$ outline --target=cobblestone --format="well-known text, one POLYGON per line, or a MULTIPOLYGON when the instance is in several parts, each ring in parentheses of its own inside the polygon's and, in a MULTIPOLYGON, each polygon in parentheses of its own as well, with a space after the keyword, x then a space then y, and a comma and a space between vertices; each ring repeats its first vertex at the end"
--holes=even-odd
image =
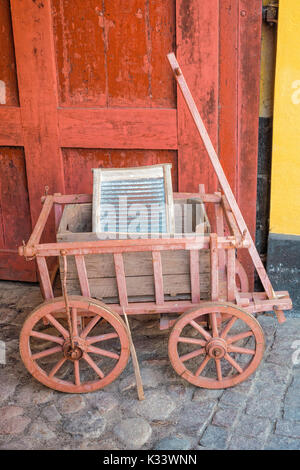
POLYGON ((12 396, 18 383, 18 378, 11 373, 10 372, 6 373, 5 374, 5 369, 0 369, 0 403, 2 403, 6 400, 12 396))
POLYGON ((42 419, 38 419, 38 420, 34 422, 31 426, 29 430, 29 435, 34 439, 41 440, 41 441, 53 439, 56 437, 56 434, 50 429, 49 428, 42 419))
POLYGON ((241 407, 245 402, 247 397, 245 393, 238 392, 233 389, 230 389, 225 391, 222 395, 220 400, 220 404, 226 406, 231 406, 241 407))
POLYGON ((141 418, 133 418, 124 420, 117 425, 114 429, 115 434, 119 440, 123 442, 128 448, 135 449, 142 447, 148 440, 151 436, 152 430, 149 424, 145 419, 141 418))
POLYGON ((79 395, 67 395, 60 400, 59 407, 61 413, 66 414, 73 413, 77 412, 85 407, 85 401, 83 397, 79 395))
POLYGON ((16 399, 17 403, 24 405, 33 404, 38 405, 36 404, 41 404, 49 402, 53 397, 54 393, 51 389, 34 384, 35 385, 29 384, 20 389, 17 394, 16 399))
POLYGON ((211 449, 217 449, 221 450, 226 449, 228 436, 228 430, 217 426, 209 425, 205 431, 200 441, 200 444, 205 447, 209 447, 211 449))
POLYGON ((76 437, 81 437, 89 439, 95 439, 100 437, 104 431, 106 425, 106 421, 104 417, 100 416, 97 412, 87 411, 86 413, 68 417, 65 421, 63 427, 64 431, 76 437))
POLYGON ((152 394, 146 393, 145 396, 146 400, 136 403, 133 410, 135 413, 144 417, 151 421, 156 420, 166 420, 174 410, 176 406, 174 402, 167 394, 159 392, 153 392, 152 394))
POLYGON ((162 441, 157 442, 154 448, 156 450, 190 450, 192 445, 191 440, 191 439, 184 437, 167 437, 161 440, 162 441))
POLYGON ((4 419, 0 421, 0 435, 11 435, 20 434, 25 431, 26 427, 30 423, 30 419, 28 417, 20 416, 12 416, 12 417, 8 419, 4 419))
POLYGON ((183 428, 190 431, 195 431, 201 434, 203 429, 206 425, 212 415, 214 409, 216 405, 214 402, 206 402, 201 404, 192 402, 184 407, 181 413, 178 423, 178 429, 183 428))
MULTIPOLYGON (((162 371, 158 369, 147 367, 149 368, 141 368, 141 375, 143 383, 144 389, 157 388, 159 384, 164 382, 164 376, 162 371)), ((123 392, 132 389, 136 387, 136 381, 135 376, 136 375, 132 374, 120 381, 120 391, 123 392)))
POLYGON ((236 406, 235 408, 230 407, 222 408, 219 407, 213 418, 212 423, 213 424, 217 426, 228 427, 232 427, 236 419, 239 412, 239 410, 236 406))
POLYGON ((295 437, 300 439, 300 422, 297 422, 285 420, 279 420, 276 425, 275 435, 276 434, 281 435, 289 437, 295 437))
POLYGON ((267 419, 246 415, 242 415, 236 425, 235 429, 236 433, 244 436, 262 438, 267 434, 270 429, 271 425, 269 420, 267 419))
POLYGON ((137 399, 135 376, 130 362, 121 377, 104 389, 88 394, 63 394, 43 386, 32 377, 21 362, 18 347, 18 337, 21 326, 28 313, 42 300, 38 287, 19 283, 0 283, 0 340, 6 340, 7 365, 0 364, 0 449, 95 449, 102 450, 145 449, 164 450, 207 449, 279 449, 300 450, 300 367, 292 363, 293 341, 300 338, 300 318, 291 318, 281 326, 272 317, 260 316, 259 320, 265 331, 268 345, 263 361, 256 372, 244 382, 231 389, 223 390, 211 390, 196 388, 177 375, 172 368, 167 358, 167 334, 158 330, 157 321, 145 319, 131 320, 135 344, 141 367, 146 399, 140 403, 137 399))
POLYGON ((24 411, 23 408, 15 406, 6 406, 1 408, 0 409, 0 421, 9 419, 16 416, 22 415, 24 411))
POLYGON ((275 401, 268 397, 260 396, 261 397, 255 396, 248 401, 246 409, 246 413, 258 417, 263 417, 273 419, 279 417, 281 410, 282 405, 281 401, 275 401))
POLYGON ((44 408, 41 414, 43 418, 50 422, 56 422, 61 420, 61 416, 56 407, 54 404, 52 404, 44 408))
POLYGON ((267 443, 264 448, 266 450, 300 450, 300 440, 298 439, 286 438, 288 437, 278 436, 272 435, 270 439, 267 443))
POLYGON ((231 450, 261 450, 263 447, 263 441, 255 438, 256 437, 246 437, 243 435, 238 434, 234 434, 229 444, 228 449, 231 450))
POLYGON ((296 405, 293 404, 289 405, 285 405, 284 410, 284 419, 289 420, 291 420, 300 421, 300 410, 299 405, 296 405))
POLYGON ((196 389, 193 394, 193 396, 192 400, 196 402, 204 402, 217 399, 225 392, 222 390, 218 390, 200 389, 196 389))
POLYGON ((112 411, 118 406, 119 402, 114 396, 108 393, 102 392, 95 396, 93 395, 89 401, 95 409, 97 409, 101 415, 104 414, 108 413, 112 411))

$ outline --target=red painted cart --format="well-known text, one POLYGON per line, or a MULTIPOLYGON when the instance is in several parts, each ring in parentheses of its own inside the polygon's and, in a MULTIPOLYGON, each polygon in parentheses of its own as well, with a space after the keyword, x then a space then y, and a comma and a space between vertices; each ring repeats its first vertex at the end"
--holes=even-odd
POLYGON ((189 236, 149 239, 101 240, 87 237, 88 241, 70 241, 60 240, 56 243, 40 243, 41 236, 50 214, 54 211, 57 231, 62 218, 64 206, 82 207, 92 203, 92 195, 48 195, 43 200, 43 208, 34 230, 27 244, 19 249, 20 255, 36 259, 43 293, 46 300, 28 316, 21 331, 20 344, 21 356, 27 369, 38 380, 52 389, 73 393, 84 393, 102 388, 112 382, 125 369, 130 353, 130 334, 122 318, 124 311, 129 315, 160 314, 162 328, 172 327, 169 339, 169 355, 172 366, 179 375, 196 386, 210 388, 226 388, 240 383, 252 374, 258 366, 264 353, 264 334, 254 314, 274 310, 279 322, 285 321, 283 310, 292 309, 292 303, 288 292, 274 292, 246 225, 174 55, 168 57, 178 83, 205 145, 221 186, 223 193, 205 194, 202 185, 199 193, 174 193, 174 200, 183 199, 199 200, 206 205, 213 204, 215 211, 215 233, 194 234, 189 236), (263 285, 265 291, 257 293, 248 292, 248 279, 236 256, 238 249, 247 249, 263 285), (189 295, 177 295, 187 278, 187 273, 182 273, 174 293, 174 285, 165 287, 172 277, 172 262, 169 274, 164 273, 164 260, 172 261, 172 253, 178 253, 177 265, 188 266, 189 295), (60 258, 64 296, 55 299, 47 263, 48 256, 60 258), (153 299, 134 297, 128 292, 136 282, 137 277, 142 278, 141 292, 150 277, 141 275, 140 266, 148 267, 151 262, 153 299), (202 292, 201 254, 207 252, 209 261, 205 277, 209 279, 209 288, 202 292), (107 272, 113 269, 108 288, 109 294, 97 294, 97 283, 105 283, 106 277, 99 272, 99 265, 107 272), (141 254, 140 263, 130 263, 130 268, 139 274, 128 281, 128 260, 131 254, 141 254), (76 280, 67 278, 68 265, 71 272, 76 272, 76 280), (110 303, 104 302, 98 298, 108 298, 110 303), (82 295, 72 295, 80 289, 82 295), (96 269, 92 262, 97 256, 96 269))

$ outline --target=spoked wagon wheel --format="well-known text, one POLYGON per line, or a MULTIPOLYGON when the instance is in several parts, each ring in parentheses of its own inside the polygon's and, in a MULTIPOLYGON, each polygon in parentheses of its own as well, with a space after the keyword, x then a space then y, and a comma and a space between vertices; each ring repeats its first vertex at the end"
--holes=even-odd
POLYGON ((206 303, 180 316, 172 329, 169 340, 169 355, 171 363, 177 373, 191 383, 199 387, 214 389, 219 389, 233 386, 243 381, 251 375, 259 365, 264 353, 264 334, 257 320, 244 310, 230 303, 206 303), (210 328, 205 328, 199 324, 204 319, 203 315, 208 315, 210 328))
POLYGON ((58 298, 44 302, 31 313, 24 323, 20 337, 20 351, 22 359, 27 369, 38 381, 51 388, 59 391, 73 393, 83 393, 98 390, 109 384, 119 376, 128 362, 130 351, 129 337, 127 328, 120 316, 111 310, 100 301, 78 296, 69 296, 69 303, 71 323, 67 321, 67 315, 64 298, 58 298), (90 319, 87 325, 82 329, 78 320, 82 315, 86 316, 90 314, 90 319), (71 337, 68 325, 71 325, 72 335, 71 337), (46 318, 48 326, 43 323, 46 318))

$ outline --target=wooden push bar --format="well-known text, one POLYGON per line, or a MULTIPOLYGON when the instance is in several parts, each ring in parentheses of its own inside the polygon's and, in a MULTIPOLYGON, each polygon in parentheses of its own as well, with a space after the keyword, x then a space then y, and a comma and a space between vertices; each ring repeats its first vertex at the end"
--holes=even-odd
MULTIPOLYGON (((277 298, 262 262, 256 248, 247 226, 224 172, 210 138, 195 103, 184 77, 178 63, 174 53, 169 53, 167 57, 177 82, 202 140, 204 144, 218 179, 227 201, 236 221, 238 228, 244 239, 249 242, 248 250, 266 293, 269 299, 275 299, 277 298)), ((275 308, 275 312, 278 318, 278 316, 275 308)), ((280 315, 281 319, 282 322, 282 316, 280 315)))

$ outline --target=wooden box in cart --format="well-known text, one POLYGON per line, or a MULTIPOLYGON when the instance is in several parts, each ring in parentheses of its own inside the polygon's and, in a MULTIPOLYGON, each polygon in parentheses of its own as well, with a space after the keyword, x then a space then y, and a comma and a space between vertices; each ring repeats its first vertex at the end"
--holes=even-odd
POLYGON ((159 314, 163 328, 171 327, 168 348, 171 364, 179 375, 196 386, 215 389, 234 386, 249 377, 258 367, 264 352, 264 335, 255 315, 268 311, 274 311, 279 322, 285 321, 283 310, 292 309, 292 303, 288 292, 274 292, 271 284, 185 81, 174 54, 169 54, 168 59, 218 177, 222 192, 207 194, 201 185, 199 193, 173 193, 174 201, 189 202, 194 206, 213 205, 214 220, 207 221, 204 210, 202 230, 198 232, 196 223, 190 232, 152 238, 101 240, 91 231, 92 195, 51 195, 43 198, 43 208, 35 228, 27 244, 19 249, 20 255, 36 259, 43 293, 46 300, 29 315, 22 328, 20 339, 20 350, 25 366, 36 379, 53 389, 73 393, 89 392, 102 388, 117 378, 126 366, 130 352, 130 333, 121 315, 159 314), (250 292, 246 273, 236 258, 239 249, 247 249, 263 285, 264 292, 250 292), (57 257, 61 265, 63 297, 54 298, 47 262, 47 257, 57 257), (42 232, 52 211, 54 211, 57 233, 57 243, 40 243, 42 232))
MULTIPOLYGON (((138 252, 124 252, 122 259, 124 268, 127 296, 129 302, 155 302, 155 288, 153 266, 153 259, 151 251, 140 251, 138 252)), ((165 300, 191 299, 190 258, 189 252, 185 250, 167 250, 160 253, 164 296, 165 300)), ((91 296, 107 303, 119 304, 119 294, 113 253, 105 253, 85 255, 85 263, 91 296)), ((92 203, 66 205, 57 232, 57 242, 78 242, 82 240, 99 240, 100 235, 92 231, 92 203)), ((176 198, 175 211, 175 224, 176 232, 173 237, 191 236, 202 233, 209 234, 210 227, 204 206, 200 198, 196 199, 182 199, 176 198), (184 231, 190 228, 190 234, 184 231), (188 220, 185 224, 183 219, 188 220)), ((199 289, 202 299, 209 299, 210 291, 210 263, 208 250, 201 250, 198 255, 199 289)), ((68 259, 67 282, 67 290, 69 294, 81 294, 80 282, 74 255, 68 259)), ((63 261, 60 257, 60 267, 61 279, 64 273, 63 261)), ((117 239, 120 234, 111 232, 112 239, 117 239)), ((103 233, 103 237, 108 238, 109 234, 103 233)), ((129 232, 125 237, 131 239, 129 232)), ((136 238, 138 234, 131 234, 136 238)))

